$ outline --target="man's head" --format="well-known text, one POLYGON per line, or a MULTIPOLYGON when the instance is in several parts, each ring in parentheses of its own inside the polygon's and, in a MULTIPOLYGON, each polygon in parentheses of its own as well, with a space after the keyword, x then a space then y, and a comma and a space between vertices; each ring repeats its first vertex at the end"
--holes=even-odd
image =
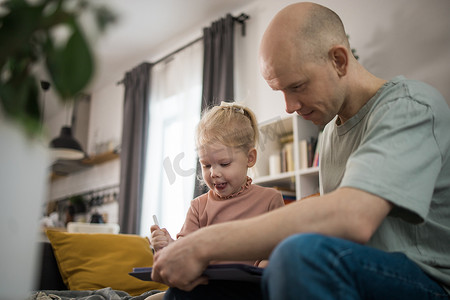
POLYGON ((325 7, 316 4, 303 2, 290 5, 279 12, 272 20, 263 36, 260 48, 260 66, 262 75, 272 89, 282 91, 285 97, 286 105, 286 112, 291 113, 296 112, 317 124, 326 124, 337 114, 342 110, 345 105, 346 89, 342 79, 347 74, 347 70, 350 60, 354 60, 343 25, 339 17, 332 11, 325 7))

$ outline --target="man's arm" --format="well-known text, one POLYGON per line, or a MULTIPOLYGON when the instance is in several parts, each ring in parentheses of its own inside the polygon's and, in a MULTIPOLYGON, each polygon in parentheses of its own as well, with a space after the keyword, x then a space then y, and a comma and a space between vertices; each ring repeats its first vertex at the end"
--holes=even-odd
POLYGON ((205 267, 213 260, 254 260, 268 257, 277 244, 290 235, 305 232, 313 232, 342 238, 361 243, 366 243, 387 215, 392 207, 390 203, 380 197, 352 188, 341 188, 333 192, 320 197, 309 198, 253 218, 209 226, 197 231, 182 239, 171 244, 155 255, 152 278, 157 281, 186 290, 192 290, 196 285, 206 282, 200 276, 205 267))

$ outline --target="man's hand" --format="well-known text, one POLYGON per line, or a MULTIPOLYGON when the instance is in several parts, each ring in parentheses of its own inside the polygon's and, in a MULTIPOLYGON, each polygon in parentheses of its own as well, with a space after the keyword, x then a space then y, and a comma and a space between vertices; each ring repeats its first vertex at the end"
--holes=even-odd
POLYGON ((176 287, 182 290, 189 291, 191 290, 200 284, 208 284, 208 279, 201 275, 209 263, 206 261, 202 261, 198 255, 195 239, 191 235, 178 240, 156 253, 154 260, 152 275, 152 279, 155 281, 160 282, 172 287, 176 287))

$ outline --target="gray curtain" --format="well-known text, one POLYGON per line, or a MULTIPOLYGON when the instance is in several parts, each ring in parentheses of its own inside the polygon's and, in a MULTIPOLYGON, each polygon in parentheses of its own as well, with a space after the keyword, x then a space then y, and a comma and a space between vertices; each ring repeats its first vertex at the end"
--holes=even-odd
MULTIPOLYGON (((201 111, 209 107, 217 105, 222 101, 232 102, 234 97, 234 20, 231 14, 227 14, 226 17, 212 23, 211 27, 204 28, 203 32, 204 48, 203 83, 201 111)), ((199 163, 197 163, 197 178, 195 183, 194 198, 204 193, 209 189, 198 179, 201 175, 201 171, 199 163)))
POLYGON ((149 115, 149 104, 150 74, 151 64, 147 63, 143 63, 131 71, 126 73, 123 81, 125 88, 122 137, 121 150, 120 190, 119 195, 119 222, 121 233, 132 234, 139 234, 140 214, 142 203, 142 194, 143 188, 142 183, 145 164, 145 155, 144 151, 146 147, 147 133, 147 127, 149 115))

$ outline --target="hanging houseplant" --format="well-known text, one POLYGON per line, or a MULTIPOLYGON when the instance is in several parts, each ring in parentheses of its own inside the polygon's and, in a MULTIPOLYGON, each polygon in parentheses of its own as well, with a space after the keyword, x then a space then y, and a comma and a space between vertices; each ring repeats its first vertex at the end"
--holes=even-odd
POLYGON ((107 8, 92 6, 92 2, 84 1, 45 0, 39 1, 8 0, 1 3, 2 11, 0 17, 0 69, 1 73, 0 98, 1 108, 5 116, 19 122, 31 134, 37 133, 41 127, 40 122, 41 113, 39 103, 39 94, 40 88, 39 81, 34 73, 37 65, 42 65, 50 78, 53 87, 63 101, 71 99, 85 88, 92 78, 94 71, 94 59, 88 42, 78 21, 81 14, 87 11, 93 13, 96 21, 96 26, 101 33, 115 18, 107 8), (66 33, 63 39, 57 31, 66 33))
POLYGON ((45 72, 62 102, 71 99, 85 88, 93 76, 95 66, 91 48, 79 24, 78 19, 82 13, 90 13, 96 19, 95 26, 100 34, 115 18, 107 9, 93 6, 93 1, 82 1, 44 0, 40 1, 6 0, 1 3, 0 12, 0 184, 2 209, 0 211, 0 254, 0 299, 26 299, 29 291, 35 288, 35 273, 39 229, 38 221, 46 193, 49 162, 48 150, 39 139, 42 127, 42 114, 39 102, 40 92, 40 76, 35 73, 37 69, 45 72), (57 33, 62 29, 65 33, 64 39, 57 33))

